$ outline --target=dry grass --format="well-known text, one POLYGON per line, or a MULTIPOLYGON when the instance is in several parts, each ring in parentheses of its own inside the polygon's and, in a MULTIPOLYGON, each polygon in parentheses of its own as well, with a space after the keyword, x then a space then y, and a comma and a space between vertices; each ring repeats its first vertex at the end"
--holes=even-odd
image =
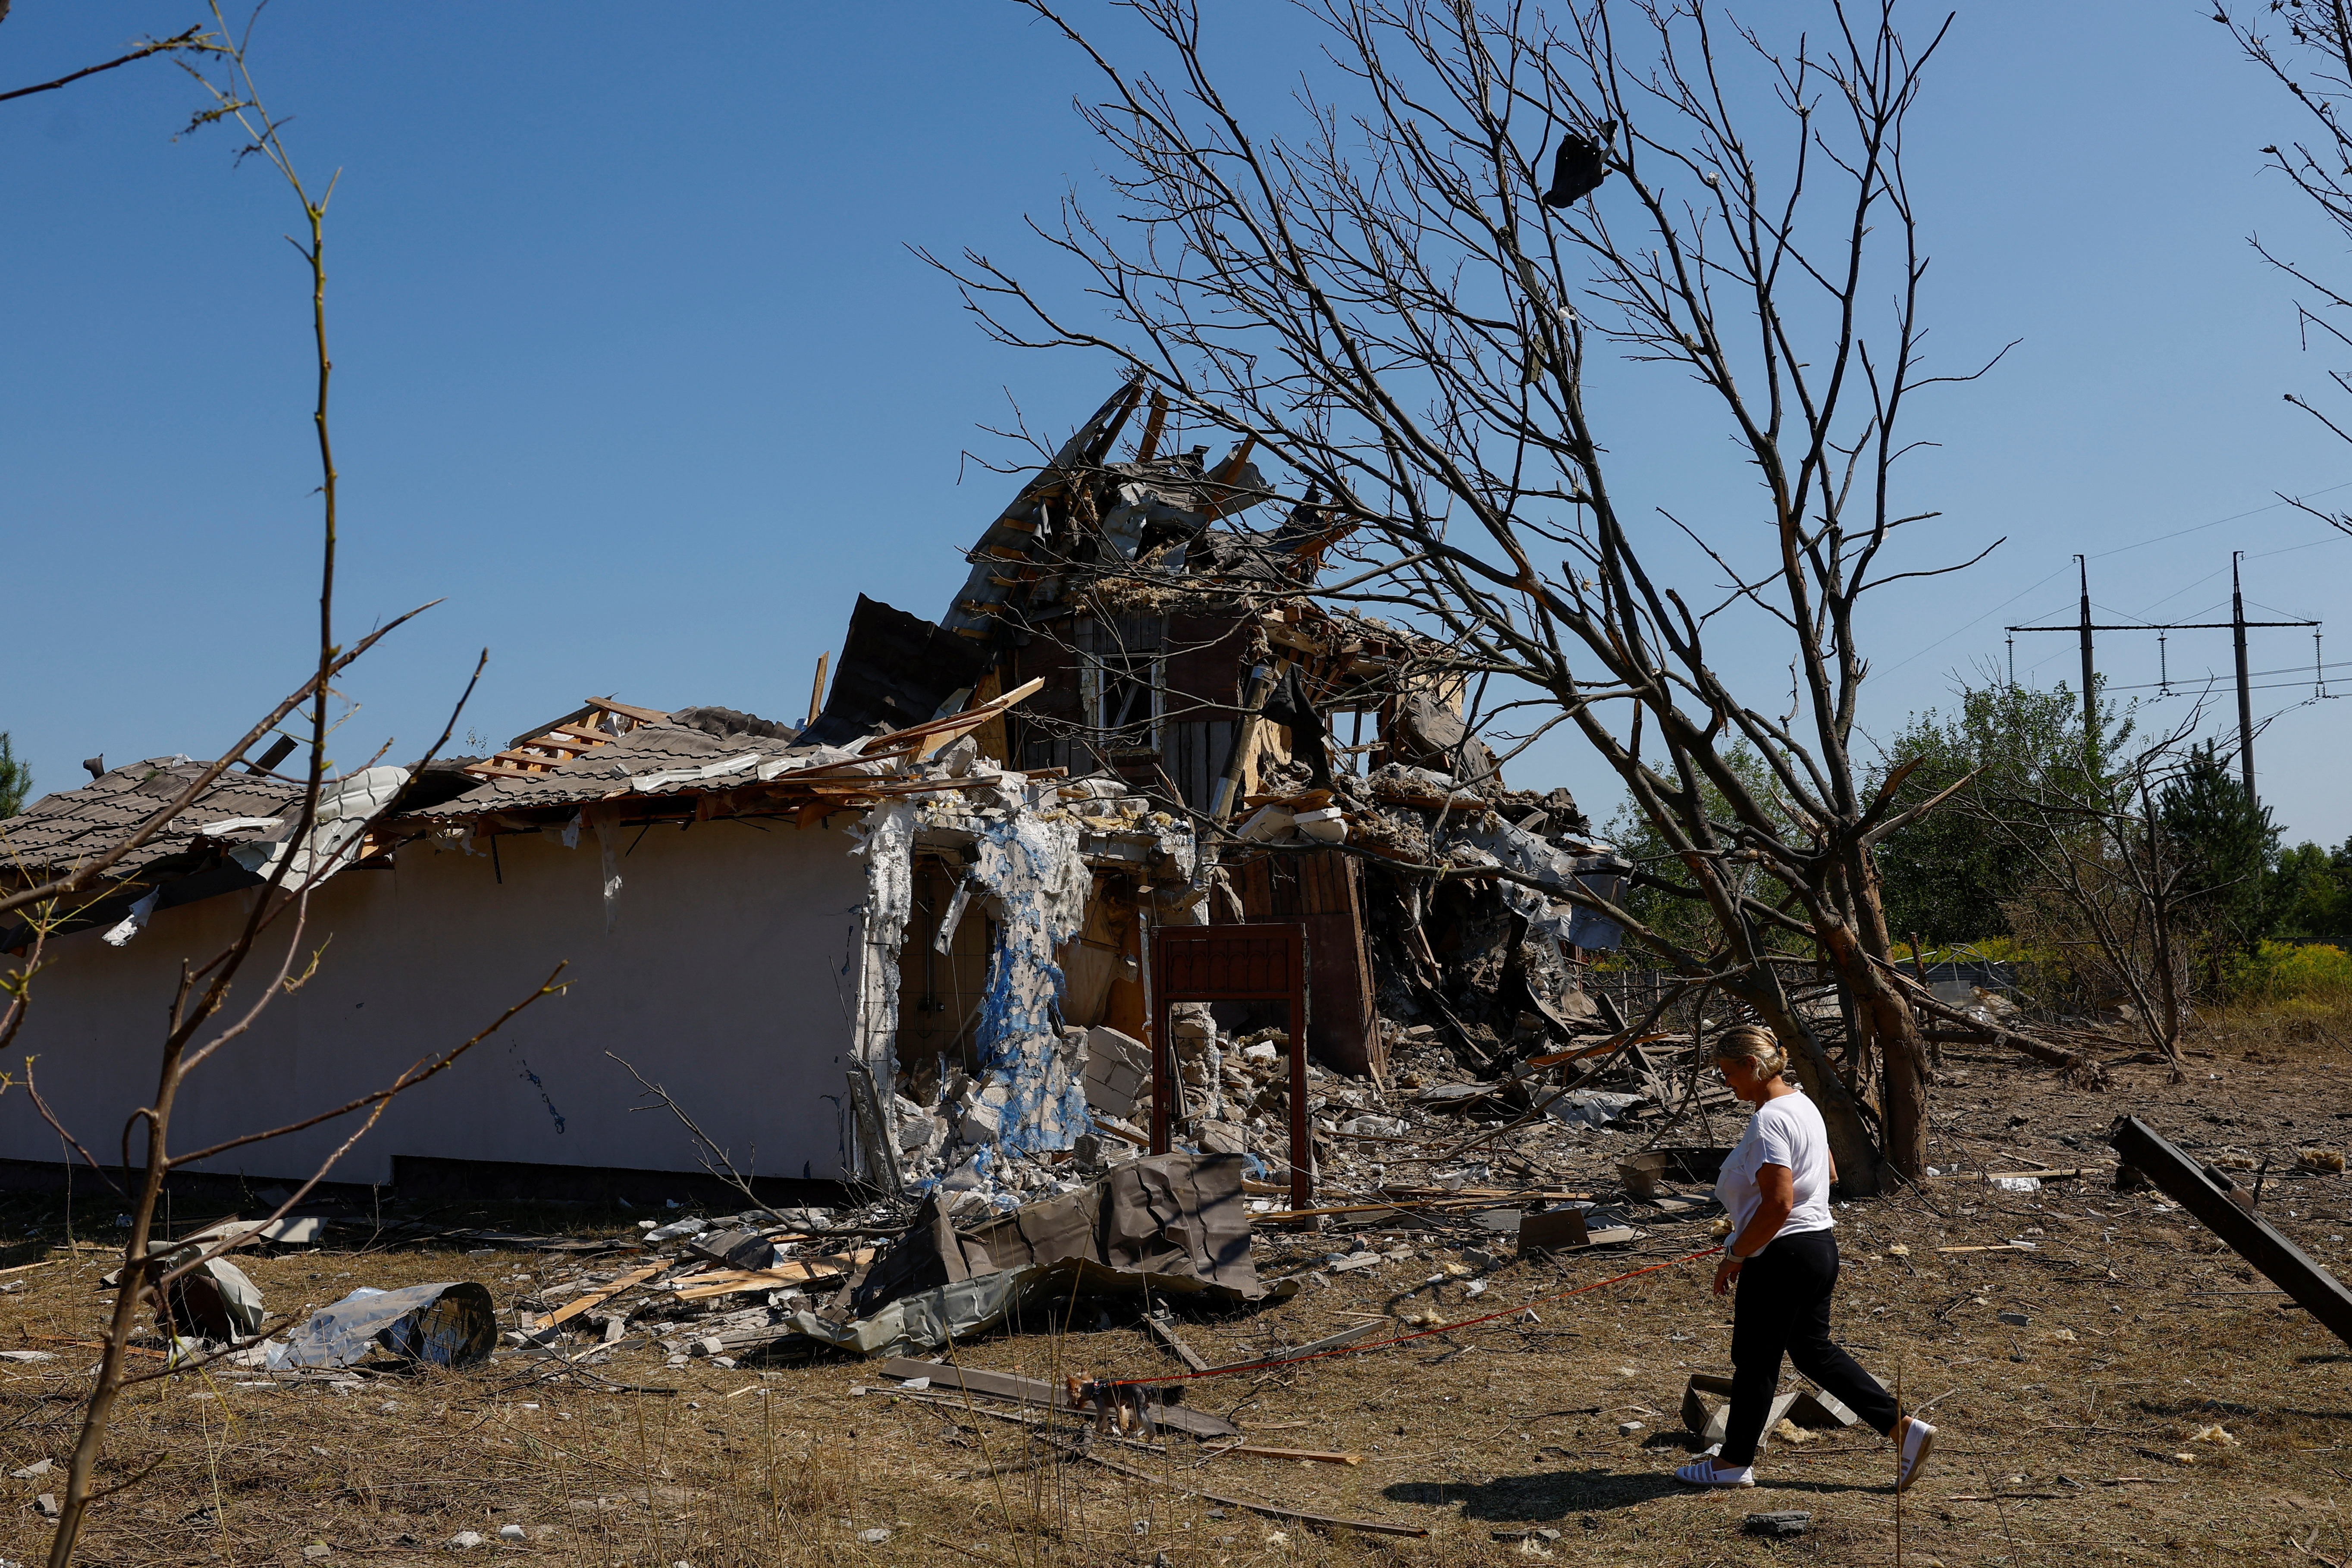
MULTIPOLYGON (((1544 1556, 1608 1563, 1965 1563, 2304 1561, 2288 1538, 2337 1558, 2352 1548, 2335 1505, 2352 1450, 2352 1355, 2160 1198, 2075 1181, 2018 1195, 1940 1181, 1927 1194, 1846 1210, 1840 1331, 1864 1363, 1934 1408, 1948 1435, 1937 1470, 1896 1508, 1885 1445, 1850 1433, 1772 1447, 1755 1492, 1687 1496, 1666 1478, 1684 1453, 1675 1410, 1688 1372, 1724 1369, 1728 1319, 1697 1265, 1538 1309, 1541 1318, 1291 1370, 1193 1384, 1194 1403, 1234 1416, 1263 1444, 1361 1451, 1360 1468, 1206 1455, 1191 1442, 1124 1459, 1171 1480, 1339 1515, 1426 1526, 1429 1540, 1379 1539, 1266 1520, 1081 1465, 1028 1465, 1030 1434, 1016 1425, 891 1394, 852 1394, 873 1374, 855 1363, 667 1369, 657 1349, 625 1351, 603 1370, 621 1382, 677 1388, 676 1395, 603 1392, 513 1355, 475 1373, 377 1375, 356 1395, 253 1382, 226 1369, 145 1386, 129 1399, 110 1447, 109 1479, 162 1467, 96 1510, 88 1562, 301 1563, 308 1544, 376 1562, 427 1561, 461 1528, 494 1538, 476 1553, 578 1563, 1516 1563, 1544 1556), (1776 1544, 1738 1532, 1748 1510, 1809 1509, 1814 1533, 1776 1544), (1939 1255, 1935 1247, 2021 1237, 2039 1251, 1939 1255), (1526 1544, 1493 1537, 1532 1526, 1560 1532, 1526 1544), (524 1544, 494 1540, 505 1522, 525 1527, 524 1544), (2218 1424, 2234 1445, 2191 1440, 2218 1424)), ((2294 1173, 2296 1148, 2344 1146, 2352 1126, 2338 1017, 2221 1016, 2196 1043, 2198 1079, 2172 1087, 2157 1068, 2124 1068, 2112 1091, 2086 1094, 1992 1058, 1948 1061, 1934 1157, 1982 1170, 2102 1159, 2098 1132, 2126 1111, 2215 1155, 2271 1161, 2263 1209, 2324 1262, 2352 1262, 2352 1193, 2338 1176, 2294 1173)), ((18 1199, 0 1206, 0 1265, 60 1257, 0 1301, 0 1343, 60 1351, 60 1360, 0 1371, 0 1471, 68 1451, 81 1389, 103 1303, 101 1252, 62 1249, 63 1210, 18 1199)), ((1427 1304, 1429 1278, 1463 1238, 1422 1236, 1415 1258, 1348 1275, 1269 1312, 1185 1324, 1187 1337, 1216 1361, 1427 1304)), ((331 1300, 353 1286, 475 1277, 513 1302, 568 1263, 536 1254, 330 1250, 248 1261, 275 1309, 331 1300)), ((1065 1334, 1047 1322, 960 1352, 974 1366, 1154 1375, 1175 1368, 1155 1341, 1081 1304, 1065 1334)), ((1498 1270, 1478 1306, 1512 1305, 1627 1267, 1623 1255, 1498 1270)), ((31 1503, 57 1477, 6 1487, 0 1558, 36 1558, 47 1535, 31 1503)), ((620 1232, 622 1215, 516 1206, 481 1211, 501 1224, 620 1232)), ((1268 1238, 1264 1268, 1326 1250, 1337 1238, 1268 1238)), ((1659 1254, 1703 1246, 1703 1226, 1652 1225, 1659 1254)), ((1596 1176, 1628 1143, 1617 1138, 1580 1156, 1596 1176)), ((1469 1313, 1463 1284, 1434 1288, 1449 1318, 1469 1313)))

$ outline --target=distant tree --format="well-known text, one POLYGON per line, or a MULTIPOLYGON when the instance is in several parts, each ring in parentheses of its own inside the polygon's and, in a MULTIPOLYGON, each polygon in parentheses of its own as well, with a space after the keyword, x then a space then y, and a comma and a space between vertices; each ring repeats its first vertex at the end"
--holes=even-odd
POLYGON ((1995 758, 1954 804, 1982 840, 2000 849, 1990 862, 2015 878, 1999 906, 2009 930, 2034 958, 2035 985, 2044 1001, 2111 1015, 2145 1037, 2171 1064, 2176 1083, 2183 1078, 2179 1044, 2197 991, 2195 980, 2223 966, 2203 963, 2211 914, 2241 860, 2242 815, 2215 784, 2231 783, 2210 750, 2189 742, 2203 715, 2188 714, 2168 734, 2128 749, 2108 742, 2098 747, 2097 764, 2039 768, 1995 758))
MULTIPOLYGON (((1958 710, 1948 716, 1935 709, 1916 715, 1885 747, 1881 778, 1895 760, 1920 759, 1897 793, 1906 804, 1932 798, 1974 773, 1971 792, 1983 798, 2096 795, 2095 773, 2085 761, 2080 699, 2063 683, 2048 690, 1995 681, 1960 689, 1958 710)), ((1890 930, 1940 943, 2012 934, 2005 903, 2022 889, 2042 860, 2033 846, 1996 826, 1982 812, 1946 809, 1930 814, 1891 835, 1881 849, 1879 860, 1890 930)), ((2135 726, 2132 712, 2102 702, 2099 758, 2119 756, 2135 726)))
POLYGON ((2183 872, 2182 902, 2201 939, 2199 945, 2209 989, 2218 988, 2231 958, 2253 951, 2271 929, 2274 915, 2265 896, 2277 851, 2278 829, 2272 824, 2267 808, 2259 805, 2210 742, 2190 751, 2157 795, 2157 816, 2183 872))
POLYGON ((2266 882, 2265 904, 2271 914, 2269 934, 2294 940, 2352 942, 2352 837, 2332 853, 2312 841, 2281 851, 2266 882))
MULTIPOLYGON (((1611 843, 1635 864, 1636 870, 1622 905, 1645 923, 1685 947, 1703 949, 1710 943, 1714 916, 1708 905, 1684 889, 1680 857, 1647 816, 1629 797, 1622 799, 1605 829, 1611 843)), ((1726 751, 1725 763, 1757 798, 1769 802, 1785 830, 1796 826, 1774 796, 1771 773, 1755 750, 1740 744, 1726 751)), ((1726 824, 1734 819, 1733 809, 1719 789, 1702 777, 1699 786, 1706 819, 1726 824)), ((1810 952, 1810 946, 1792 940, 1792 933, 1766 930, 1758 935, 1772 951, 1810 952)), ((1737 870, 1743 896, 1770 899, 1773 889, 1750 868, 1737 870)))
POLYGON ((0 818, 13 816, 21 812, 25 805, 32 796, 32 775, 29 766, 14 756, 9 731, 0 731, 0 818))

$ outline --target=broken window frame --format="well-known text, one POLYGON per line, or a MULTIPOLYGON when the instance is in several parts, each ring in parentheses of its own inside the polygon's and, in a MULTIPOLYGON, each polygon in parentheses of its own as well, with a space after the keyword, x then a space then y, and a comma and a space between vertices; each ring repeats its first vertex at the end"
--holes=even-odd
POLYGON ((1089 726, 1104 750, 1113 752, 1160 750, 1160 728, 1165 704, 1164 657, 1157 653, 1116 652, 1087 655, 1093 688, 1088 701, 1089 726), (1139 704, 1145 711, 1134 712, 1139 704))
POLYGON ((1090 744, 1104 756, 1160 753, 1164 749, 1163 729, 1167 706, 1167 658, 1164 632, 1150 636, 1133 635, 1141 629, 1131 623, 1124 627, 1096 620, 1085 626, 1079 660, 1083 721, 1090 744))

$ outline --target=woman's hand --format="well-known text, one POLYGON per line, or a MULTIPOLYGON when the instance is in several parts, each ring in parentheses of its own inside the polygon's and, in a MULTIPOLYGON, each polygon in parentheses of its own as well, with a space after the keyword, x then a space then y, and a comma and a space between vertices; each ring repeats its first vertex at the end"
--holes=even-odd
POLYGON ((1729 1294, 1731 1284, 1738 1279, 1745 1261, 1727 1251, 1716 1272, 1713 1288, 1714 1294, 1720 1296, 1729 1294))

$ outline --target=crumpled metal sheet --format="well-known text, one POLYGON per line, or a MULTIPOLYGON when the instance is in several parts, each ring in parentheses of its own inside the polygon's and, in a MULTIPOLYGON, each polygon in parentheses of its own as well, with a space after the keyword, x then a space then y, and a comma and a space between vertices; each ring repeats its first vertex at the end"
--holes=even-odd
MULTIPOLYGON (((1608 853, 1580 857, 1569 855, 1542 838, 1496 816, 1465 822, 1457 837, 1502 868, 1559 885, 1575 882, 1596 896, 1615 903, 1621 899, 1630 864, 1608 853)), ((1507 906, 1528 921, 1530 930, 1584 949, 1612 950, 1621 945, 1622 928, 1595 910, 1547 898, 1540 891, 1519 883, 1501 881, 1496 884, 1507 906)))
POLYGON ((183 1332, 215 1342, 243 1339, 257 1332, 266 1316, 262 1292, 243 1271, 223 1258, 214 1258, 202 1263, 165 1288, 166 1307, 173 1324, 183 1332))
MULTIPOLYGON (((928 720, 945 710, 958 691, 969 692, 985 675, 992 657, 967 637, 860 594, 854 608, 820 716, 797 737, 800 744, 840 745, 878 731, 893 731, 928 720)), ((984 584, 991 566, 984 559, 976 570, 975 582, 984 584)))
POLYGON ((1640 1094, 1591 1090, 1572 1090, 1549 1101, 1545 1108, 1548 1114, 1559 1121, 1574 1125, 1599 1126, 1608 1123, 1647 1097, 1640 1094))
MULTIPOLYGON (((370 822, 394 801, 409 780, 408 769, 389 765, 367 768, 321 790, 311 826, 299 844, 289 837, 234 846, 228 853, 236 863, 266 881, 283 860, 291 859, 281 886, 290 891, 320 884, 356 859, 361 840, 370 822)), ((286 815, 289 826, 299 811, 291 807, 286 815)))
POLYGON ((1126 560, 1133 560, 1145 533, 1156 524, 1166 524, 1186 535, 1198 537, 1218 518, 1231 518, 1273 497, 1262 472, 1245 460, 1229 472, 1223 462, 1216 467, 1217 479, 1211 479, 1204 450, 1194 450, 1142 462, 1125 462, 1105 465, 1114 482, 1099 524, 1103 538, 1126 560))
POLYGON ((282 1346, 272 1344, 267 1363, 269 1368, 345 1366, 360 1361, 378 1346, 404 1359, 458 1369, 488 1361, 497 1342, 496 1307, 488 1288, 474 1281, 427 1283, 386 1292, 364 1288, 317 1311, 282 1346))
POLYGON ((1297 1279, 1285 1279, 1262 1294, 1252 1295, 1189 1276, 1120 1269, 1081 1257, 982 1275, 945 1284, 889 1303, 866 1317, 837 1324, 802 1310, 788 1320, 790 1330, 830 1345, 870 1356, 904 1354, 934 1350, 1020 1317, 1033 1308, 1041 1314, 1040 1324, 1076 1297, 1181 1298, 1234 1306, 1286 1300, 1299 1289, 1297 1279))
POLYGON ((1244 1161, 1240 1155, 1171 1153, 1126 1163, 1082 1189, 1026 1205, 964 1232, 951 1226, 937 1194, 919 1212, 908 1234, 868 1271, 855 1298, 863 1318, 837 1323, 803 1311, 791 1321, 801 1334, 869 1354, 936 1348, 947 1340, 993 1326, 1034 1301, 1066 1303, 1073 1290, 1097 1295, 1176 1294, 1233 1305, 1283 1299, 1297 1288, 1294 1280, 1270 1289, 1257 1276, 1251 1255, 1252 1224, 1242 1189, 1244 1161))

